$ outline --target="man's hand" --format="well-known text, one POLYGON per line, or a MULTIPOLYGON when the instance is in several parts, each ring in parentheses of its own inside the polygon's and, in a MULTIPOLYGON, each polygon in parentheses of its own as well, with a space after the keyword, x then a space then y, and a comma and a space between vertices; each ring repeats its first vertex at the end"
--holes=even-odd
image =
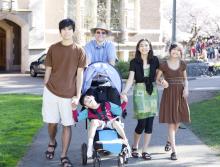
POLYGON ((72 109, 76 109, 78 105, 79 101, 79 98, 75 96, 72 98, 72 109))

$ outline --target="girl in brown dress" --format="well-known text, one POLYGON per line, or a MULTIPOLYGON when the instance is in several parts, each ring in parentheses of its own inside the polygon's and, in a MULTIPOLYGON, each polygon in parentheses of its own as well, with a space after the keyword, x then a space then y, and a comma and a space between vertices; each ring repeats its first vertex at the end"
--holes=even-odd
POLYGON ((164 88, 162 96, 160 105, 159 122, 168 124, 168 139, 167 144, 170 144, 172 151, 171 160, 177 160, 176 153, 175 136, 181 122, 186 122, 186 123, 190 122, 189 108, 187 103, 188 91, 188 83, 187 79, 186 66, 185 62, 181 60, 181 55, 182 53, 179 44, 171 44, 169 51, 170 57, 165 61, 160 64, 156 80, 157 84, 162 86, 164 88), (164 79, 161 79, 162 74, 164 79))

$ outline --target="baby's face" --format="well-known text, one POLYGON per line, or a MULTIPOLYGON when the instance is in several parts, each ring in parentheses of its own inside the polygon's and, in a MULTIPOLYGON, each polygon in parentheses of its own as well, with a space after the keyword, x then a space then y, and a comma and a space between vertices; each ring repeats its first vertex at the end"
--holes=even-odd
POLYGON ((92 96, 85 96, 84 101, 84 105, 89 108, 95 108, 93 107, 97 104, 96 103, 94 96, 90 95, 92 96))

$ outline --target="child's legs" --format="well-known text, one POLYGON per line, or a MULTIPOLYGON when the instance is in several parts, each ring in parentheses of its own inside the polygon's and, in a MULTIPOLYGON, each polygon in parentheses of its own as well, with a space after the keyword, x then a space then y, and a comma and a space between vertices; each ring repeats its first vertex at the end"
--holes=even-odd
POLYGON ((100 127, 102 125, 102 121, 101 121, 97 119, 92 119, 90 122, 90 126, 88 130, 88 138, 92 138, 93 139, 95 135, 95 133, 98 127, 100 127))
POLYGON ((124 130, 121 125, 118 121, 114 120, 112 123, 112 126, 115 130, 116 128, 116 130, 122 138, 123 138, 126 142, 127 140, 124 130))
POLYGON ((94 137, 97 129, 99 127, 102 125, 102 121, 101 121, 97 119, 92 119, 94 120, 91 120, 89 129, 88 130, 88 143, 87 156, 88 158, 92 156, 93 144, 94 137))

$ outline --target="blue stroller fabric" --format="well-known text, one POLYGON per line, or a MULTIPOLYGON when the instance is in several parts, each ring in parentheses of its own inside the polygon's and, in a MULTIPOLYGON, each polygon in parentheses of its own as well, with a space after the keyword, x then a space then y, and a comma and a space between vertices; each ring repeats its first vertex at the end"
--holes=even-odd
POLYGON ((94 141, 94 145, 96 150, 100 149, 108 151, 114 154, 119 154, 122 150, 122 141, 119 137, 116 131, 117 130, 111 129, 106 129, 102 130, 97 130, 96 135, 94 141))
POLYGON ((110 82, 111 87, 116 88, 118 92, 121 92, 122 88, 122 81, 120 76, 116 69, 111 65, 107 63, 100 62, 96 62, 91 64, 85 69, 84 74, 84 75, 82 91, 83 94, 90 88, 93 80, 96 79, 97 76, 102 76, 102 80, 105 80, 110 82))

